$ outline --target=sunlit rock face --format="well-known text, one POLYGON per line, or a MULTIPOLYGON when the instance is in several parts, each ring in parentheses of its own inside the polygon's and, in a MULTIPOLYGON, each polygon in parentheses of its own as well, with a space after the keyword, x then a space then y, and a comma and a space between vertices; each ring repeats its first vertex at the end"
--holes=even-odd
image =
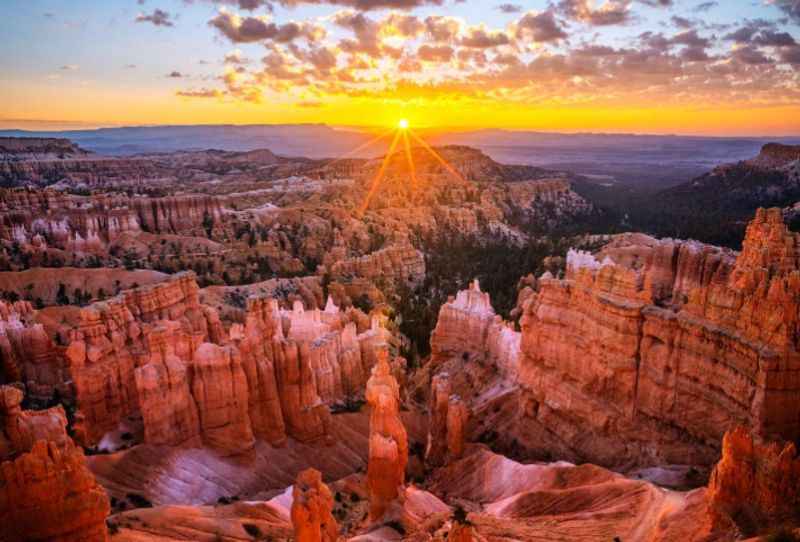
POLYGON ((398 243, 359 258, 341 260, 332 265, 331 272, 334 278, 349 277, 359 277, 371 280, 381 279, 403 283, 413 287, 421 283, 425 277, 425 264, 424 255, 406 241, 398 243))
POLYGON ((371 408, 370 421, 369 457, 367 474, 370 503, 370 519, 374 521, 381 520, 389 505, 401 495, 405 481, 405 470, 408 463, 408 439, 405 427, 399 415, 400 399, 399 385, 392 375, 387 353, 383 352, 373 370, 366 389, 366 399, 371 408))
POLYGON ((432 362, 436 363, 453 358, 473 354, 477 354, 486 358, 501 372, 511 379, 515 378, 518 363, 521 337, 520 333, 515 331, 512 325, 504 322, 500 316, 495 314, 488 293, 482 292, 477 280, 470 284, 469 289, 458 292, 457 296, 441 307, 436 326, 431 337, 432 362))
POLYGON ((800 399, 800 386, 792 376, 798 369, 798 305, 800 294, 796 235, 788 232, 777 209, 759 211, 747 230, 742 253, 737 255, 695 242, 649 239, 644 246, 609 246, 599 260, 587 253, 570 252, 565 280, 540 279, 538 293, 526 302, 522 325, 520 376, 525 419, 534 434, 547 438, 531 445, 555 452, 564 457, 612 465, 627 463, 712 463, 726 429, 742 424, 760 435, 795 439, 800 428, 796 413, 789 407, 800 399))
POLYGON ((736 427, 725 434, 722 446, 722 457, 714 469, 709 483, 708 497, 715 523, 723 528, 734 522, 747 533, 758 526, 777 525, 795 520, 800 516, 800 462, 794 442, 763 442, 743 427, 736 427))
POLYGON ((432 382, 428 408, 429 412, 429 426, 428 441, 425 456, 425 463, 432 467, 438 467, 450 461, 459 459, 464 452, 468 414, 467 406, 461 398, 451 393, 450 377, 445 371, 434 376, 432 382))
POLYGON ((339 539, 338 532, 338 525, 332 514, 334 503, 333 495, 327 485, 323 483, 320 472, 313 469, 308 469, 299 473, 292 491, 293 499, 291 509, 291 516, 296 542, 334 542, 339 539))
POLYGON ((45 331, 42 325, 35 322, 36 312, 28 301, 18 301, 14 303, 0 302, 0 382, 24 382, 28 390, 28 394, 36 398, 43 397, 49 398, 57 391, 64 397, 69 397, 70 391, 65 383, 68 379, 66 366, 58 354, 56 347, 45 331))
POLYGON ((101 542, 107 540, 105 520, 110 508, 107 494, 97 483, 86 465, 83 452, 66 433, 67 420, 62 406, 42 411, 23 411, 20 405, 24 396, 19 389, 9 386, 0 386, 0 539, 11 542, 42 542, 46 541, 67 542, 101 542))
POLYGON ((203 237, 219 231, 222 226, 222 201, 214 196, 189 194, 159 198, 100 194, 89 196, 70 195, 52 190, 25 191, 4 188, 0 193, 0 239, 14 241, 21 245, 44 248, 48 246, 69 251, 101 254, 110 244, 126 234, 135 235, 140 233, 193 235, 203 237))
POLYGON ((378 349, 384 348, 392 336, 376 319, 369 326, 360 320, 370 318, 356 310, 342 312, 330 299, 325 310, 306 310, 298 300, 292 310, 282 310, 275 299, 249 298, 243 324, 234 324, 226 331, 215 309, 200 302, 197 283, 192 273, 182 273, 158 284, 129 290, 112 299, 67 312, 54 329, 55 342, 37 322, 38 313, 25 303, 0 306, 0 348, 4 353, 4 374, 10 380, 19 380, 22 374, 45 400, 57 393, 77 406, 74 428, 77 440, 90 447, 131 417, 141 417, 145 443, 175 446, 208 446, 229 454, 249 452, 258 438, 281 447, 289 436, 306 443, 327 438, 330 420, 329 405, 351 402, 361 397, 378 349))

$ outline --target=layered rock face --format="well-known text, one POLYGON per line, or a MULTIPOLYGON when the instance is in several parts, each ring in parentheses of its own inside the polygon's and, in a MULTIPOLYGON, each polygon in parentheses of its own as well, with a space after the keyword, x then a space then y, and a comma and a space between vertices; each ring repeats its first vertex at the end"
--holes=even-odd
POLYGON ((448 373, 439 373, 432 380, 429 404, 429 428, 428 441, 425 456, 426 463, 431 466, 438 467, 450 461, 460 459, 464 452, 468 412, 467 405, 456 395, 451 394, 450 379, 448 373))
POLYGON ((29 190, 9 189, 0 191, 0 239, 26 244, 48 246, 66 250, 83 251, 100 250, 124 234, 137 234, 143 231, 153 233, 205 236, 221 227, 222 205, 219 198, 206 195, 183 195, 160 198, 96 195, 86 197, 65 194, 51 190, 29 190))
POLYGON ((93 445, 131 416, 142 416, 145 443, 167 445, 204 444, 225 452, 236 453, 252 450, 256 437, 281 446, 288 436, 307 442, 327 437, 331 405, 360 398, 379 349, 385 348, 391 334, 376 320, 359 334, 358 327, 365 315, 357 311, 341 312, 330 299, 326 309, 306 311, 298 300, 292 310, 282 310, 275 299, 249 298, 244 322, 225 330, 215 310, 199 301, 198 287, 192 273, 184 273, 158 284, 130 290, 112 299, 91 305, 59 324, 54 334, 63 347, 55 343, 36 320, 38 314, 26 302, 0 306, 0 343, 6 380, 23 380, 45 400, 56 392, 76 404, 75 433, 82 444, 93 445))
POLYGON ((321 473, 314 469, 308 469, 299 473, 292 492, 293 498, 291 509, 291 516, 296 542, 335 542, 338 538, 338 525, 332 514, 334 503, 333 495, 327 485, 323 483, 321 473))
POLYGON ((649 240, 645 245, 608 247, 602 261, 587 253, 570 252, 566 279, 541 278, 539 291, 526 302, 524 310, 519 382, 523 389, 524 424, 532 431, 532 446, 557 452, 564 457, 614 465, 629 463, 712 463, 725 430, 741 423, 761 435, 795 439, 800 429, 796 405, 800 395, 798 343, 798 301, 800 297, 800 272, 798 268, 798 237, 788 232, 777 209, 760 210, 748 228, 743 252, 737 258, 723 250, 693 242, 649 240))
POLYGON ((725 434, 722 446, 722 457, 714 469, 709 483, 708 497, 716 524, 726 526, 733 519, 746 533, 759 526, 778 525, 798 518, 800 502, 800 463, 794 443, 762 442, 743 427, 736 427, 725 434))
POLYGON ((66 433, 66 417, 61 406, 43 411, 22 411, 20 407, 23 395, 19 389, 8 386, 0 386, 0 421, 2 428, 0 435, 0 539, 11 542, 103 542, 108 540, 105 519, 110 509, 107 494, 97 483, 86 465, 83 452, 66 433))
POLYGON ((0 302, 0 382, 25 382, 29 394, 35 398, 50 398, 56 390, 63 397, 69 397, 70 393, 69 387, 65 383, 69 379, 66 363, 58 354, 56 348, 41 324, 34 322, 36 312, 28 302, 19 301, 14 303, 0 302))
POLYGON ((776 143, 768 143, 763 146, 759 155, 754 159, 749 161, 749 163, 763 167, 782 167, 792 162, 800 160, 800 145, 787 145, 776 143))
POLYGON ((469 289, 458 292, 457 296, 441 307, 436 327, 431 336, 432 362, 438 363, 447 359, 478 354, 484 357, 493 364, 505 375, 513 380, 516 374, 520 351, 521 334, 513 329, 512 325, 504 322, 500 316, 495 314, 488 294, 480 290, 479 282, 475 280, 470 285, 469 289))
POLYGON ((367 476, 367 482, 370 500, 370 520, 375 521, 380 520, 386 512, 389 505, 402 494, 405 478, 405 471, 408 460, 408 439, 406 430, 399 415, 400 399, 400 390, 396 379, 392 376, 387 353, 383 352, 372 371, 372 375, 367 383, 366 398, 371 407, 370 422, 369 457, 367 476))
POLYGON ((332 265, 331 273, 335 278, 352 277, 360 277, 370 280, 385 279, 403 282, 411 286, 419 285, 425 278, 425 262, 423 254, 408 243, 408 242, 395 244, 389 247, 358 258, 339 261, 332 265))

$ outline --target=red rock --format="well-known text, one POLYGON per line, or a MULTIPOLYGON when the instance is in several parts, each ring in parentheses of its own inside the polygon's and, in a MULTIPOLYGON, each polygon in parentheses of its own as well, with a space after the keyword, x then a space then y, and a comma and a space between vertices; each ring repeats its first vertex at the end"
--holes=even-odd
POLYGON ((321 473, 314 469, 308 469, 299 473, 293 488, 293 500, 291 510, 291 516, 296 542, 335 542, 338 538, 338 525, 332 514, 334 503, 333 496, 327 485, 323 483, 321 473))
POLYGON ((255 444, 249 415, 248 382, 242 367, 240 354, 235 348, 223 347, 209 343, 203 343, 195 353, 192 366, 192 395, 197 406, 201 433, 204 443, 213 448, 231 453, 239 453, 251 450, 255 444))
POLYGON ((3 429, 0 433, 0 539, 11 542, 103 542, 108 539, 105 520, 110 508, 107 494, 97 483, 87 467, 82 450, 76 446, 66 433, 66 417, 61 407, 40 411, 21 411, 22 391, 9 386, 1 386, 0 391, 0 421, 3 429))
POLYGON ((372 371, 372 375, 367 383, 366 398, 371 407, 370 422, 369 458, 367 474, 370 499, 370 520, 375 521, 381 520, 389 505, 401 494, 405 480, 405 471, 408 460, 408 441, 407 434, 399 415, 400 393, 396 379, 391 374, 391 369, 388 362, 388 355, 384 350, 372 371))
POLYGON ((495 313, 488 294, 481 291, 478 281, 474 280, 470 285, 469 289, 458 292, 457 296, 441 307, 436 327, 431 337, 432 360, 435 364, 447 359, 467 356, 471 353, 487 359, 491 363, 497 366, 500 371, 511 379, 516 377, 521 335, 495 313))
POLYGON ((788 232, 777 209, 759 212, 747 231, 744 249, 737 259, 726 251, 696 243, 627 236, 640 244, 632 246, 624 241, 604 249, 603 262, 586 253, 570 252, 566 280, 541 279, 539 293, 527 303, 522 321, 520 376, 525 415, 520 422, 530 446, 571 459, 616 466, 622 463, 712 463, 725 430, 743 424, 761 435, 794 439, 800 434, 800 425, 790 406, 800 401, 800 383, 795 376, 800 357, 797 350, 800 291, 797 235, 788 232))
POLYGON ((725 434, 722 447, 722 457, 714 469, 709 483, 708 497, 715 521, 719 526, 726 526, 732 521, 740 524, 745 531, 761 526, 778 525, 788 521, 797 520, 800 515, 800 461, 794 443, 761 442, 743 427, 736 427, 725 434))
POLYGON ((429 407, 429 430, 425 461, 430 466, 437 467, 459 458, 463 455, 466 436, 466 426, 468 414, 468 408, 459 397, 451 394, 450 378, 447 373, 439 373, 432 379, 429 407))

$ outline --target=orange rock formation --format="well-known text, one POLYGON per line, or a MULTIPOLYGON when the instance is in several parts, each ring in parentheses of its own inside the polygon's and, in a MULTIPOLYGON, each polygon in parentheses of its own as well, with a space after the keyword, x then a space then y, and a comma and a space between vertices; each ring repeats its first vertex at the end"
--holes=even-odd
POLYGON ((800 364, 798 316, 800 300, 799 235, 788 232, 778 209, 760 210, 748 228, 742 253, 736 257, 727 251, 690 241, 657 240, 638 235, 637 242, 607 247, 602 262, 585 253, 570 251, 566 279, 541 278, 539 292, 525 303, 519 381, 523 389, 524 428, 528 445, 566 457, 613 465, 632 461, 642 463, 711 463, 717 455, 724 431, 741 423, 761 435, 793 439, 800 435, 800 420, 792 406, 800 400, 800 385, 794 377, 800 364))
POLYGON ((371 407, 370 425, 369 458, 367 475, 370 500, 370 520, 376 521, 382 518, 390 503, 402 494, 405 478, 405 471, 408 460, 408 440, 406 430, 399 416, 400 392, 396 379, 392 376, 387 354, 384 350, 380 356, 367 383, 366 398, 371 407))
POLYGON ((428 440, 425 457, 426 463, 431 466, 440 466, 452 460, 458 459, 463 455, 466 437, 465 433, 468 414, 467 406, 458 396, 451 394, 450 378, 447 373, 439 373, 432 380, 429 404, 429 427, 428 440))
POLYGON ((288 436, 307 442, 326 437, 331 405, 360 397, 375 359, 375 350, 384 346, 391 336, 377 320, 360 334, 357 327, 365 316, 357 311, 341 312, 331 300, 325 310, 306 311, 299 301, 291 311, 282 310, 275 299, 249 298, 243 324, 234 324, 226 332, 215 309, 199 302, 198 287, 192 273, 180 273, 163 282, 123 292, 117 297, 68 313, 52 330, 55 342, 37 321, 38 315, 26 302, 0 306, 0 345, 6 378, 27 381, 36 395, 48 400, 57 390, 63 398, 77 405, 75 432, 81 444, 94 445, 130 416, 142 415, 145 443, 177 446, 205 444, 232 454, 250 451, 256 437, 281 446, 288 436))
POLYGON ((334 503, 332 494, 327 485, 323 483, 321 473, 314 469, 308 469, 299 473, 293 488, 293 500, 291 508, 291 516, 296 542, 335 542, 338 538, 338 525, 332 514, 334 503))
POLYGON ((97 483, 86 465, 83 452, 66 433, 66 417, 61 406, 43 411, 23 411, 20 407, 23 395, 19 389, 3 385, 0 389, 0 423, 2 427, 0 434, 0 539, 11 542, 103 542, 107 540, 105 520, 110 508, 107 494, 97 483))
POLYGON ((797 520, 800 514, 800 460, 794 443, 761 442, 743 427, 736 427, 725 434, 722 447, 722 457, 714 469, 709 483, 708 496, 716 523, 723 526, 732 520, 739 524, 746 531, 757 526, 778 525, 789 520, 797 520))

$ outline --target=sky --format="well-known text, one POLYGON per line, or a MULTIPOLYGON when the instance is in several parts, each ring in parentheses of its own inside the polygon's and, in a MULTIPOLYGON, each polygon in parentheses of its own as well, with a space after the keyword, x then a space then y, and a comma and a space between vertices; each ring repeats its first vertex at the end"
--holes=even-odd
POLYGON ((497 128, 573 132, 665 133, 739 136, 800 135, 800 0, 133 0, 6 0, 0 20, 0 128, 70 128, 112 125, 314 123, 384 129, 407 117, 412 126, 437 129, 497 128))

